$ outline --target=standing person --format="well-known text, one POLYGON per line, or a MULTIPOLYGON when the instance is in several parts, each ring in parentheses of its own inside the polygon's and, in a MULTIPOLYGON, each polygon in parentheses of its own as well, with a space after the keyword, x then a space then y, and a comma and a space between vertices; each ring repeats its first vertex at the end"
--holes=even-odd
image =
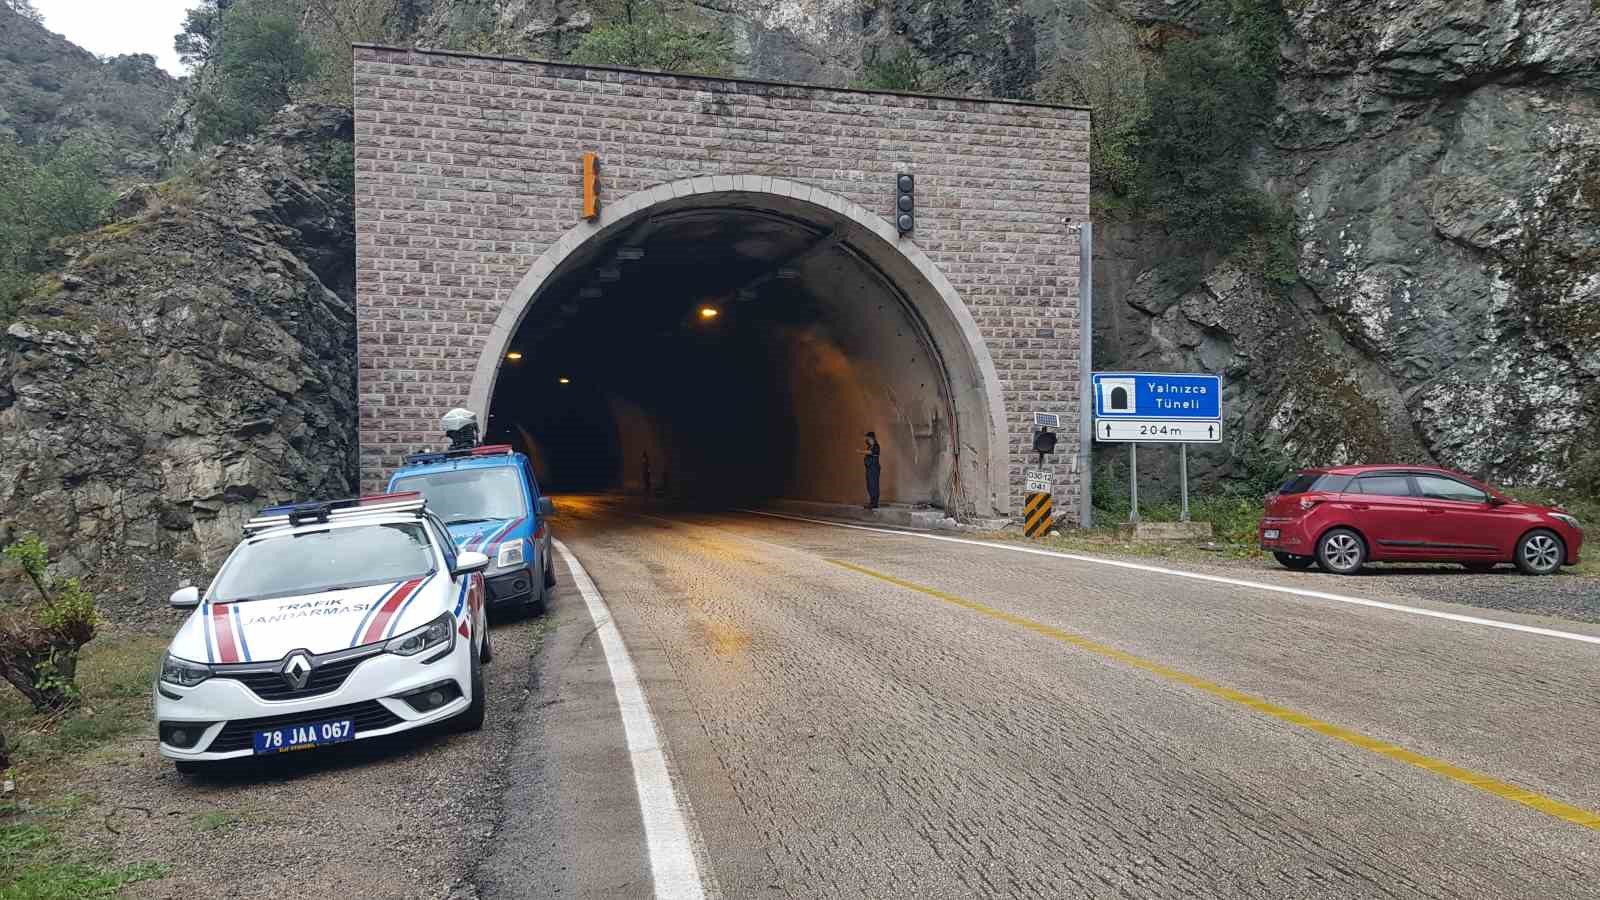
POLYGON ((866 442, 862 452, 864 457, 866 485, 869 499, 864 508, 875 509, 879 507, 879 488, 881 468, 880 456, 881 448, 874 432, 869 431, 865 433, 866 442))
POLYGON ((644 451, 642 461, 644 494, 648 497, 651 493, 652 482, 649 456, 647 451, 644 451))

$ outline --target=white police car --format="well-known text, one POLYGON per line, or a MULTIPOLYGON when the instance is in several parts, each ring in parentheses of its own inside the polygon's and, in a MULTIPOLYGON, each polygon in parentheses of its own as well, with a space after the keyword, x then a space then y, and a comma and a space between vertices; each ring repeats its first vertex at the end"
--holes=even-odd
POLYGON ((401 732, 452 719, 463 731, 481 728, 486 708, 482 666, 492 656, 484 610, 484 554, 458 551, 445 526, 427 510, 420 493, 403 493, 267 509, 246 524, 244 538, 227 559, 203 596, 192 586, 172 594, 172 605, 195 609, 170 644, 154 688, 160 755, 175 760, 180 771, 195 772, 206 762, 302 749, 401 732))

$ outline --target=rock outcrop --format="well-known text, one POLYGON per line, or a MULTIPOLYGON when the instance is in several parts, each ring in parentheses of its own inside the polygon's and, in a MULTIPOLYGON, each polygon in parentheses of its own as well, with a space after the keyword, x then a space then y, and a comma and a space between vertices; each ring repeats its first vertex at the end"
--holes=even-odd
MULTIPOLYGON (((1244 443, 1263 436, 1301 463, 1395 460, 1435 461, 1515 484, 1562 484, 1600 441, 1600 15, 1587 0, 1496 2, 1312 0, 1291 7, 1275 119, 1250 176, 1294 210, 1299 282, 1285 297, 1238 260, 1223 261, 1199 282, 1166 279, 1161 230, 1133 222, 1108 223, 1099 240, 1097 365, 1225 372, 1232 405, 1230 446, 1210 459, 1225 474, 1244 443)), ((1182 4, 1142 3, 1144 21, 1200 30, 1207 24, 1172 15, 1182 4)))
POLYGON ((182 84, 158 67, 153 57, 142 54, 120 56, 103 60, 0 3, 0 140, 14 141, 28 148, 55 148, 70 137, 87 142, 101 150, 109 174, 120 180, 157 177, 166 163, 161 139, 182 84))
POLYGON ((222 146, 185 176, 134 189, 118 204, 118 220, 67 243, 68 264, 29 297, 0 339, 0 524, 38 532, 51 544, 63 572, 93 571, 103 588, 155 595, 157 585, 141 591, 141 574, 150 567, 166 576, 174 559, 199 574, 211 569, 237 540, 240 522, 268 501, 349 494, 355 486, 355 399, 350 114, 318 107, 289 107, 257 141, 222 146))

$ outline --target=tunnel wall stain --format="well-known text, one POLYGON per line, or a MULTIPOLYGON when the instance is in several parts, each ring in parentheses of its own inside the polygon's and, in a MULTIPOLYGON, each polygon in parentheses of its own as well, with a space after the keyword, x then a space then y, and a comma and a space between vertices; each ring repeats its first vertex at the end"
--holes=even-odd
MULTIPOLYGON (((437 419, 444 409, 467 401, 481 353, 508 298, 532 265, 581 221, 580 154, 593 150, 602 160, 602 203, 692 177, 744 185, 754 178, 788 179, 860 205, 888 221, 896 173, 917 175, 917 228, 909 240, 942 271, 977 325, 1001 385, 1006 454, 996 484, 987 485, 996 508, 1018 513, 1034 410, 1077 414, 1077 251, 1065 222, 1088 217, 1087 110, 991 101, 911 96, 591 68, 429 51, 358 46, 355 68, 360 435, 363 484, 375 487, 406 452, 438 446, 437 419)), ((1067 470, 1073 436, 1065 436, 1055 476, 1064 495, 1076 494, 1076 474, 1067 470)), ((964 446, 987 439, 964 432, 964 446)), ((954 391, 983 389, 957 380, 954 391)))

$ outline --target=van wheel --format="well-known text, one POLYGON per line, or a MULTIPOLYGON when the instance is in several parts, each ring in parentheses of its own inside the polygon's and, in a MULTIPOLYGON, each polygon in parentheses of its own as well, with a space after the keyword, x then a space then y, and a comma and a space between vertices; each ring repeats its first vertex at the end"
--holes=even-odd
POLYGON ((1272 554, 1277 562, 1284 567, 1293 570, 1306 570, 1316 563, 1316 558, 1308 556, 1302 556, 1276 551, 1272 554))
POLYGON ((523 610, 526 616, 531 617, 542 615, 546 611, 548 590, 542 578, 534 578, 532 587, 528 597, 523 606, 523 610))
POLYGON ((1515 558, 1517 567, 1526 575, 1547 575, 1556 572, 1565 561, 1565 548, 1560 538, 1553 532, 1546 530, 1536 530, 1526 535, 1519 541, 1515 558))
POLYGON ((1337 527, 1322 536, 1317 545, 1317 564, 1327 572, 1342 575, 1353 575, 1360 571, 1366 560, 1366 547, 1360 536, 1352 530, 1337 527))

